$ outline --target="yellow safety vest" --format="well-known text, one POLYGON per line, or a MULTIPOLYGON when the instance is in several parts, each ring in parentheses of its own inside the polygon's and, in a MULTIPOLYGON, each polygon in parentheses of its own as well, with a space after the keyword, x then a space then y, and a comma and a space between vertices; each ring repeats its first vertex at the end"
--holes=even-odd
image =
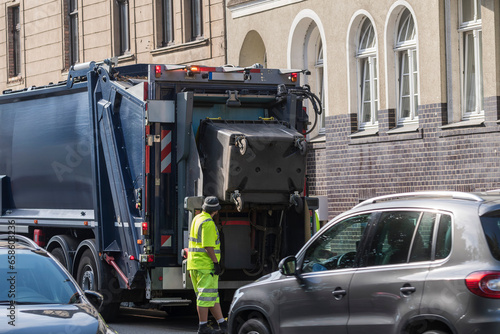
POLYGON ((189 238, 188 258, 187 269, 190 270, 196 269, 197 270, 209 270, 213 269, 213 262, 207 253, 204 247, 213 247, 218 261, 220 261, 220 257, 221 255, 219 234, 214 222, 209 213, 203 212, 194 218, 191 226, 189 238))
POLYGON ((319 231, 321 227, 319 217, 317 213, 318 212, 315 212, 316 228, 316 232, 318 232, 319 231))

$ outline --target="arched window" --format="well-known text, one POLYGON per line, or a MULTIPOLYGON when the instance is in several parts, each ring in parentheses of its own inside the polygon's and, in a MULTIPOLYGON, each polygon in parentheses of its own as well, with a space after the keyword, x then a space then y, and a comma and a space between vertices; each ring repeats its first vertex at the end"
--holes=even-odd
POLYGON ((288 67, 292 68, 307 69, 309 75, 300 75, 301 84, 310 86, 310 91, 316 95, 322 102, 322 111, 321 115, 317 115, 314 108, 319 105, 312 102, 308 99, 304 101, 304 106, 311 124, 307 128, 307 135, 309 139, 314 139, 319 141, 324 140, 325 126, 326 111, 328 110, 328 51, 327 42, 324 37, 324 29, 318 16, 312 11, 308 9, 300 12, 294 20, 292 27, 289 41, 290 41, 288 56, 288 67))
POLYGON ((307 76, 304 83, 310 85, 312 91, 321 101, 322 106, 321 115, 316 115, 312 105, 307 105, 309 120, 314 125, 314 129, 311 133, 311 136, 314 137, 325 133, 325 110, 326 106, 325 99, 325 82, 324 68, 325 64, 323 44, 319 28, 313 21, 309 26, 305 35, 303 55, 304 59, 302 68, 310 69, 311 75, 307 76))
POLYGON ((398 123, 401 124, 414 122, 418 121, 418 74, 417 47, 414 20, 409 10, 405 9, 400 18, 397 33, 397 37, 394 49, 396 54, 396 58, 398 73, 398 102, 397 106, 398 114, 398 123))
POLYGON ((378 126, 377 112, 379 104, 378 83, 377 58, 376 36, 373 26, 370 20, 365 18, 361 26, 356 56, 358 64, 359 93, 358 97, 360 106, 359 111, 360 129, 364 129, 378 126))

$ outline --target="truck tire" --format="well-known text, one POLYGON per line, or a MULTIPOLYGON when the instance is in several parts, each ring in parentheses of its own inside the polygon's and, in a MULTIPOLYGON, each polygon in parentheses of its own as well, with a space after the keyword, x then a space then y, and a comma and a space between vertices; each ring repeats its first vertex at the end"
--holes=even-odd
MULTIPOLYGON (((99 274, 96 261, 91 250, 87 248, 83 253, 78 264, 78 267, 76 279, 80 287, 84 290, 98 291, 99 283, 99 274)), ((103 305, 99 311, 102 317, 108 322, 114 320, 119 313, 120 303, 113 301, 113 295, 107 290, 100 292, 103 294, 104 300, 103 305)))
POLYGON ((90 249, 88 249, 83 252, 78 265, 77 275, 76 279, 78 283, 83 290, 87 290, 98 291, 98 274, 97 265, 93 255, 90 249))
POLYGON ((56 247, 50 252, 65 268, 69 270, 62 248, 58 247, 56 247))
POLYGON ((238 334, 269 334, 271 333, 267 326, 266 325, 261 319, 257 318, 253 318, 248 320, 241 326, 241 327, 238 332, 238 334))

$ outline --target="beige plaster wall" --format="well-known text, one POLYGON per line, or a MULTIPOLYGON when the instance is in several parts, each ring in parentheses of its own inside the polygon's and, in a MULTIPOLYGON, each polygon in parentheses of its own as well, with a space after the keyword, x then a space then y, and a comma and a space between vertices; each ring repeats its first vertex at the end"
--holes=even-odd
POLYGON ((303 2, 233 19, 231 9, 227 10, 228 37, 228 62, 237 63, 245 36, 248 31, 253 30, 259 33, 266 47, 268 67, 288 67, 288 57, 301 58, 300 54, 289 55, 290 36, 293 21, 305 12, 314 14, 319 20, 318 24, 323 27, 325 38, 323 42, 326 49, 328 92, 328 115, 343 114, 356 111, 356 99, 352 100, 349 96, 356 90, 356 70, 350 69, 348 51, 354 52, 355 41, 348 38, 349 33, 355 37, 358 27, 354 22, 357 15, 366 15, 372 18, 377 37, 379 81, 380 109, 395 108, 395 81, 396 76, 392 42, 388 42, 387 35, 391 38, 395 28, 387 26, 394 7, 407 6, 413 12, 418 31, 418 57, 420 76, 420 104, 446 102, 446 76, 443 21, 444 17, 443 1, 436 0, 428 1, 409 0, 405 1, 382 0, 378 1, 362 0, 341 1, 337 0, 302 1, 303 2))
MULTIPOLYGON (((31 86, 38 86, 67 79, 67 72, 64 68, 63 0, 0 0, 0 90, 11 89, 15 90, 31 86), (14 80, 8 80, 7 37, 7 22, 6 11, 9 6, 20 6, 22 75, 14 80)), ((185 20, 184 13, 185 0, 174 0, 174 18, 175 43, 167 48, 158 44, 158 32, 162 30, 160 16, 155 13, 162 8, 155 8, 162 2, 158 0, 129 0, 130 42, 130 54, 119 57, 120 64, 127 65, 137 63, 154 63, 222 65, 226 63, 225 48, 225 0, 203 0, 203 40, 192 42, 186 40, 184 29, 185 20)), ((115 9, 113 0, 78 0, 79 40, 79 54, 80 62, 99 61, 115 56, 118 35, 113 19, 115 9)))

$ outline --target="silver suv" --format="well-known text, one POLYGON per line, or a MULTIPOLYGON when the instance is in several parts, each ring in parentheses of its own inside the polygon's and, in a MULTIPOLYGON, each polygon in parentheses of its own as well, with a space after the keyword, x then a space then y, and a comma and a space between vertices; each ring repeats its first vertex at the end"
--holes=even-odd
POLYGON ((232 303, 229 316, 230 333, 246 334, 289 333, 381 334, 400 333, 417 334, 500 333, 500 193, 421 192, 382 196, 365 201, 329 222, 294 256, 284 257, 279 266, 279 270, 237 290, 232 303))

